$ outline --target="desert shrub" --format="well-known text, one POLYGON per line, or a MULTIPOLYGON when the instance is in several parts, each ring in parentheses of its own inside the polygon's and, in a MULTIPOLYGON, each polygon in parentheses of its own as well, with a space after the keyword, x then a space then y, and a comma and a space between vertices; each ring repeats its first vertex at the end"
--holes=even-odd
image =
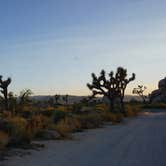
POLYGON ((50 106, 45 109, 48 111, 54 111, 55 109, 56 108, 50 106))
POLYGON ((52 116, 54 111, 52 110, 44 110, 40 112, 41 114, 45 116, 50 117, 52 116))
POLYGON ((65 118, 59 121, 56 126, 55 129, 60 135, 62 138, 67 138, 71 136, 70 134, 75 131, 79 130, 81 127, 80 121, 76 118, 70 117, 65 117, 65 118))
POLYGON ((19 115, 26 119, 28 119, 32 117, 33 113, 30 111, 23 111, 19 112, 19 115))
POLYGON ((125 114, 128 118, 129 117, 137 116, 140 111, 141 111, 141 107, 137 105, 126 105, 125 108, 125 114))
POLYGON ((59 110, 55 110, 53 113, 53 119, 54 123, 56 123, 62 119, 65 118, 66 114, 64 111, 59 110))
POLYGON ((4 149, 8 144, 9 142, 9 135, 6 133, 2 131, 0 131, 0 150, 4 149))
POLYGON ((47 118, 47 117, 40 114, 41 115, 36 115, 32 117, 32 121, 34 128, 42 129, 47 127, 48 126, 49 118, 47 118))
POLYGON ((18 105, 16 109, 15 114, 16 116, 20 116, 26 119, 32 118, 33 114, 35 114, 35 113, 37 110, 37 108, 31 105, 18 105))
POLYGON ((53 123, 51 119, 45 116, 41 115, 37 115, 33 116, 31 120, 28 121, 27 130, 27 131, 31 137, 37 137, 35 136, 44 129, 49 129, 52 124, 53 123))
POLYGON ((12 135, 19 136, 17 137, 22 136, 24 135, 26 130, 27 122, 24 118, 20 117, 14 117, 9 119, 10 130, 10 134, 12 135))
POLYGON ((9 126, 9 134, 11 138, 11 142, 10 143, 11 145, 16 144, 21 144, 30 143, 31 138, 30 137, 30 136, 27 130, 27 124, 28 124, 27 122, 24 118, 20 117, 13 117, 9 119, 8 118, 9 126))
POLYGON ((96 106, 96 110, 102 111, 106 111, 110 109, 109 108, 108 105, 104 104, 97 104, 96 106))
POLYGON ((147 104, 142 107, 144 108, 147 109, 145 108, 149 109, 153 108, 160 109, 165 109, 166 107, 166 103, 150 103, 152 104, 147 104))
POLYGON ((88 113, 90 114, 85 114, 78 116, 78 120, 80 121, 81 127, 83 129, 88 129, 97 128, 101 126, 102 124, 102 118, 99 113, 88 113))
POLYGON ((69 111, 69 106, 66 106, 60 105, 55 108, 60 111, 67 112, 69 111))
POLYGON ((101 111, 101 116, 103 121, 108 122, 110 121, 111 122, 114 124, 119 123, 123 120, 123 114, 119 113, 112 113, 108 111, 103 111, 102 113, 101 111))

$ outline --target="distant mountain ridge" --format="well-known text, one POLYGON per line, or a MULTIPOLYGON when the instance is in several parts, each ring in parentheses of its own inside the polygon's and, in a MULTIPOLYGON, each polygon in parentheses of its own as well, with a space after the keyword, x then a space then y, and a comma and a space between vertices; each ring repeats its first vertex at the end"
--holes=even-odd
MULTIPOLYGON (((82 99, 87 97, 89 96, 79 96, 69 95, 68 98, 69 103, 71 104, 80 102, 82 99)), ((31 100, 32 99, 39 101, 48 101, 50 97, 51 98, 55 96, 53 95, 40 95, 36 96, 31 96, 31 100)), ((140 98, 138 96, 126 95, 124 99, 126 102, 127 102, 133 99, 133 100, 140 101, 140 98)), ((62 97, 66 96, 64 95, 59 95, 61 96, 59 102, 61 103, 65 102, 62 100, 62 97)), ((101 97, 96 98, 99 99, 99 100, 103 98, 101 97)))

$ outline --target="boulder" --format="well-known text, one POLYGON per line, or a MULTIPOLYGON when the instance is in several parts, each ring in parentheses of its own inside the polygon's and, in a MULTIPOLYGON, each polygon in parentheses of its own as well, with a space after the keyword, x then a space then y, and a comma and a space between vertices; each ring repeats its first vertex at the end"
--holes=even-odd
POLYGON ((158 85, 158 89, 153 91, 152 92, 150 95, 150 101, 153 102, 166 102, 166 76, 165 78, 159 81, 158 85))

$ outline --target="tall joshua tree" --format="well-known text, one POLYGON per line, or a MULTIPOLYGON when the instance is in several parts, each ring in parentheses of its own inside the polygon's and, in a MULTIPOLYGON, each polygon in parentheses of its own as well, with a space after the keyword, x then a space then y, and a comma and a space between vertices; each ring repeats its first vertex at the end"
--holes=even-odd
POLYGON ((113 111, 114 111, 114 104, 116 99, 119 98, 121 102, 121 111, 124 111, 124 98, 125 90, 127 86, 128 83, 135 79, 135 74, 133 73, 131 78, 127 79, 127 70, 121 67, 118 67, 116 74, 114 76, 114 72, 112 70, 109 74, 107 79, 106 74, 104 70, 102 70, 99 77, 97 77, 93 72, 92 75, 92 84, 87 84, 88 88, 92 91, 93 95, 93 96, 100 95, 106 96, 109 100, 110 104, 110 110, 113 111))
POLYGON ((0 76, 0 83, 1 93, 2 93, 4 97, 4 101, 5 109, 8 110, 9 109, 8 96, 8 87, 12 80, 10 79, 12 78, 7 78, 6 80, 2 80, 2 78, 4 77, 0 76))
POLYGON ((116 81, 118 85, 117 87, 119 92, 119 96, 121 105, 121 111, 123 112, 125 111, 124 106, 124 99, 125 91, 127 86, 131 81, 135 80, 135 73, 132 73, 132 76, 129 78, 127 78, 127 69, 125 69, 122 67, 118 67, 117 70, 115 77, 116 81))
POLYGON ((100 74, 101 75, 97 77, 93 72, 92 75, 92 84, 87 83, 88 88, 92 91, 92 96, 101 95, 105 96, 109 99, 110 105, 110 111, 114 111, 114 102, 117 95, 118 95, 117 90, 117 85, 116 80, 112 71, 109 74, 109 78, 106 78, 106 74, 104 70, 102 70, 100 74))
POLYGON ((142 85, 138 85, 138 87, 133 89, 133 94, 136 94, 140 96, 143 101, 143 103, 146 103, 146 95, 145 97, 144 92, 147 88, 147 87, 142 85))

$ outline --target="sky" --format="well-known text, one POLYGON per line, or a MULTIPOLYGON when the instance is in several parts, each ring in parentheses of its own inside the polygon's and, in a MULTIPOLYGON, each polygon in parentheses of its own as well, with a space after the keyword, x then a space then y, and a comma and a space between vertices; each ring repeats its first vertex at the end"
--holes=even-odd
POLYGON ((90 92, 86 86, 87 82, 91 82, 91 72, 99 74, 101 70, 105 68, 106 72, 115 71, 118 66, 122 66, 128 70, 128 77, 134 72, 136 75, 136 80, 127 86, 126 94, 131 94, 133 88, 140 84, 147 85, 147 94, 157 88, 158 81, 166 76, 166 0, 0 0, 0 74, 4 76, 4 79, 8 77, 12 77, 12 83, 9 90, 17 94, 23 89, 31 89, 35 95, 69 94, 76 95, 89 95, 90 92))

